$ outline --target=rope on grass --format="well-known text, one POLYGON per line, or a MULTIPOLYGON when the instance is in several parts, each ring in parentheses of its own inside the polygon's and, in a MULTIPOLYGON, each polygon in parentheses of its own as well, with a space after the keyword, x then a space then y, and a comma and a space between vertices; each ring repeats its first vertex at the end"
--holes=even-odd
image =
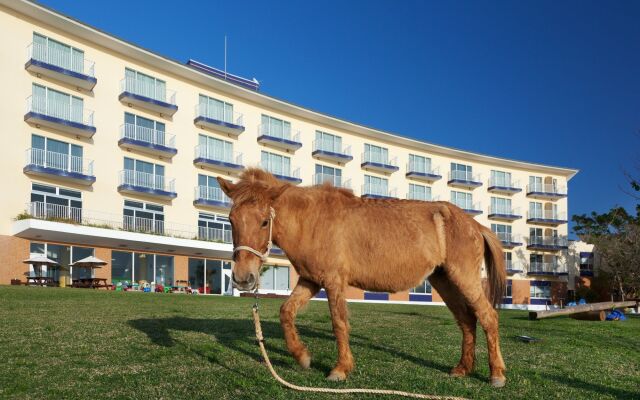
POLYGON ((443 396, 422 394, 393 390, 372 389, 360 388, 354 388, 342 389, 314 387, 298 386, 287 381, 278 375, 270 361, 264 345, 264 340, 258 311, 258 307, 254 305, 252 309, 256 336, 263 358, 269 371, 275 380, 287 388, 298 391, 307 392, 332 393, 337 394, 352 394, 356 393, 365 394, 390 395, 422 399, 437 400, 468 400, 464 398, 452 396, 443 396))

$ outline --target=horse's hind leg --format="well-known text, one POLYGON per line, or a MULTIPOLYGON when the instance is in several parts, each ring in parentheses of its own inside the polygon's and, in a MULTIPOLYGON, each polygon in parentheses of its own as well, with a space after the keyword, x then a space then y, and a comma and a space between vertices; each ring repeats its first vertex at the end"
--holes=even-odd
POLYGON ((473 370, 475 361, 476 331, 477 320, 473 311, 468 307, 464 298, 456 286, 451 283, 445 273, 442 269, 437 269, 429 278, 430 283, 439 293, 454 316, 462 333, 462 352, 460 360, 457 366, 452 369, 450 373, 453 376, 465 376, 473 370))
POLYGON ((282 305, 280 311, 280 319, 288 349, 301 367, 309 369, 311 358, 307 349, 300 339, 295 324, 295 320, 298 310, 309 302, 308 301, 320 290, 318 285, 312 282, 300 278, 296 286, 293 290, 290 296, 282 305))
POLYGON ((354 366, 353 358, 349 344, 349 334, 350 328, 348 318, 348 312, 344 290, 344 285, 336 284, 330 286, 326 286, 327 295, 332 321, 334 333, 336 337, 338 350, 338 360, 336 365, 330 373, 327 379, 335 381, 340 381, 345 380, 347 376, 352 370, 354 366))

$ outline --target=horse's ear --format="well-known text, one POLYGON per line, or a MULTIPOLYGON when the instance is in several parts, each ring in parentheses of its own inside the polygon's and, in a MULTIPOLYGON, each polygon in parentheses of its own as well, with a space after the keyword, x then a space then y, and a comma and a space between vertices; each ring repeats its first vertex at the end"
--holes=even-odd
POLYGON ((289 186, 289 184, 282 184, 280 185, 275 187, 271 187, 268 192, 269 196, 272 201, 278 198, 289 186))
POLYGON ((237 186, 237 184, 233 184, 230 180, 227 180, 221 177, 216 178, 223 192, 229 197, 231 197, 237 186))

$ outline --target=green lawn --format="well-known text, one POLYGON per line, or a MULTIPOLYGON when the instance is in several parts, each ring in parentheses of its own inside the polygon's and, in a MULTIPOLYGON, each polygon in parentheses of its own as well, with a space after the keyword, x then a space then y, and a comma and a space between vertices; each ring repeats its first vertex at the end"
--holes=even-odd
MULTIPOLYGON (((282 389, 271 377, 261 361, 255 342, 250 309, 253 300, 224 297, 132 293, 46 288, 0 287, 0 398, 37 398, 244 399, 326 398, 282 389)), ((312 302, 299 318, 299 329, 313 356, 312 369, 301 371, 286 351, 278 319, 280 300, 262 299, 261 312, 268 350, 276 368, 284 378, 298 384, 334 387, 370 387, 491 399, 526 399, 640 398, 640 318, 631 318, 624 322, 590 322, 561 318, 530 322, 525 312, 501 311, 501 335, 508 380, 506 388, 493 390, 487 382, 488 374, 486 345, 480 332, 476 373, 466 378, 449 378, 447 372, 458 361, 460 334, 452 317, 445 307, 394 305, 351 304, 352 348, 356 362, 356 369, 347 383, 330 383, 323 378, 335 361, 335 347, 326 302, 312 302), (520 333, 542 338, 542 343, 524 344, 513 338, 520 333)), ((338 396, 345 399, 365 396, 338 396)))

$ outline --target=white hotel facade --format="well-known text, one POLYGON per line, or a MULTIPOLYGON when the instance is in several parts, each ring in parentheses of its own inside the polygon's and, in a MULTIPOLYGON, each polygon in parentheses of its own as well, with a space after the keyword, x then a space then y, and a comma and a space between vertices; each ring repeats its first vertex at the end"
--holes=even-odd
MULTIPOLYGON (((0 74, 5 92, 0 101, 0 123, 9 140, 0 149, 3 176, 8 188, 0 212, 0 284, 8 284, 34 272, 21 261, 33 254, 43 254, 65 265, 91 254, 109 263, 94 273, 112 283, 145 281, 173 285, 182 280, 205 293, 224 294, 228 286, 231 264, 230 226, 226 218, 230 204, 217 185, 216 175, 232 179, 248 166, 262 166, 284 181, 299 185, 312 185, 328 180, 363 197, 452 201, 498 234, 504 244, 509 276, 508 303, 533 306, 564 300, 581 274, 567 238, 568 183, 577 170, 500 158, 436 145, 385 132, 322 114, 260 93, 258 83, 221 72, 194 61, 182 63, 160 56, 32 2, 0 0, 0 28, 5 43, 0 48, 0 74)), ((274 254, 263 277, 263 290, 283 294, 293 287, 297 278, 284 253, 274 254)), ((439 302, 439 296, 426 284, 407 293, 387 294, 350 290, 351 300, 439 302)), ((79 269, 63 275, 57 270, 47 271, 54 279, 68 281, 88 273, 79 269)))

